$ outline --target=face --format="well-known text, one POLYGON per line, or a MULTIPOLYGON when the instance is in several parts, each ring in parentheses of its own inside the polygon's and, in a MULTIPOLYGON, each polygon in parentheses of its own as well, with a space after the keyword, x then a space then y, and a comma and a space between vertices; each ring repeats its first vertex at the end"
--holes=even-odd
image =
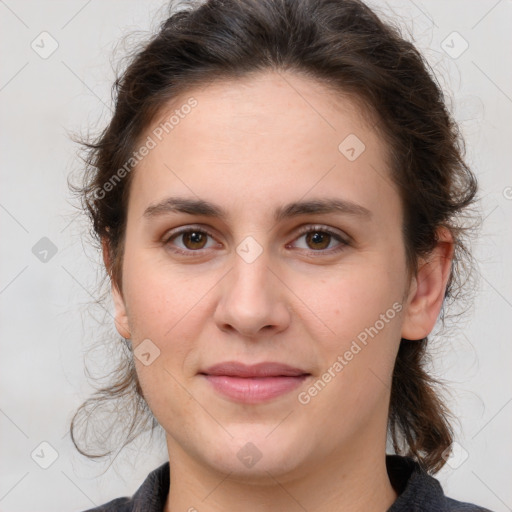
POLYGON ((402 209, 397 190, 391 184, 386 145, 350 99, 330 94, 320 84, 298 75, 266 73, 239 80, 213 84, 176 99, 141 138, 149 149, 134 171, 128 208, 121 294, 114 288, 118 332, 132 340, 139 380, 150 408, 166 432, 171 464, 189 463, 250 479, 270 473, 286 479, 341 459, 384 449, 391 377, 399 342, 409 322, 407 312, 416 288, 408 282, 402 230, 402 209), (171 128, 161 128, 174 112, 171 128))

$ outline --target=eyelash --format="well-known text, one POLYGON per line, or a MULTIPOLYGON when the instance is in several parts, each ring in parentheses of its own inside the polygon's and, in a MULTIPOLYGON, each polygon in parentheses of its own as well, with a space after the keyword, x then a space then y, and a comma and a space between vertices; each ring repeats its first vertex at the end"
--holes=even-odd
MULTIPOLYGON (((317 232, 329 235, 341 244, 336 249, 310 250, 302 249, 314 257, 325 255, 326 253, 331 254, 337 253, 345 249, 345 247, 349 245, 349 242, 338 233, 327 227, 319 225, 315 225, 306 228, 300 231, 297 237, 297 239, 309 233, 315 233, 317 232)), ((163 241, 164 245, 170 245, 171 240, 187 233, 196 232, 207 235, 212 238, 216 237, 208 230, 202 227, 192 225, 187 227, 170 233, 163 241)), ((180 248, 171 248, 173 252, 187 256, 192 257, 194 252, 195 254, 208 249, 188 250, 184 250, 180 248)))

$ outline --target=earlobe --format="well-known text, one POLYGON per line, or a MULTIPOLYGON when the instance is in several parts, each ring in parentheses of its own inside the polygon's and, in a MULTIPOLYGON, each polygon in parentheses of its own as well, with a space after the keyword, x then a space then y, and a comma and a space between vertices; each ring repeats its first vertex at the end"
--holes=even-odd
POLYGON ((438 242, 428 258, 421 262, 416 276, 412 279, 404 315, 401 337, 410 340, 419 340, 425 338, 433 329, 441 310, 450 273, 454 249, 453 237, 447 229, 441 227, 438 232, 438 242))
POLYGON ((111 292, 113 301, 115 308, 115 313, 114 320, 116 329, 121 336, 126 339, 131 338, 126 307, 121 293, 117 286, 113 281, 111 271, 111 263, 112 261, 108 241, 103 237, 102 244, 103 260, 111 281, 111 292))
POLYGON ((120 292, 115 284, 112 284, 111 291, 115 308, 115 325, 118 332, 123 338, 127 339, 131 338, 131 333, 129 328, 128 317, 124 300, 120 292))

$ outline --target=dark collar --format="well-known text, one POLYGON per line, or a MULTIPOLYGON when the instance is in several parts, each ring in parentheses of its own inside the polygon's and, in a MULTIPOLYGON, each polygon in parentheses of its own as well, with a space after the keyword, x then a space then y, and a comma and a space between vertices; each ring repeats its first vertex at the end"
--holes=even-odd
POLYGON ((386 455, 386 464, 389 478, 392 485, 398 495, 397 499, 388 510, 388 512, 416 512, 431 511, 443 512, 448 510, 446 503, 446 498, 438 480, 432 477, 422 470, 418 463, 411 458, 394 455, 386 455))

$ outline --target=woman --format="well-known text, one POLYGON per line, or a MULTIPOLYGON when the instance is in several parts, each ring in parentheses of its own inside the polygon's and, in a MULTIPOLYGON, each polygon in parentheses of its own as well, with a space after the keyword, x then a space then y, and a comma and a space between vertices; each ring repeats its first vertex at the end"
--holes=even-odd
POLYGON ((164 429, 170 461, 153 471, 132 498, 120 498, 93 510, 172 510, 445 511, 486 509, 447 498, 433 476, 448 459, 453 439, 447 412, 422 364, 428 337, 445 303, 463 280, 464 230, 457 220, 476 197, 476 180, 461 156, 457 129, 446 109, 441 92, 418 51, 358 0, 214 0, 175 11, 148 45, 136 54, 117 84, 117 101, 111 122, 100 138, 89 146, 89 168, 82 194, 103 252, 115 306, 115 327, 130 349, 128 364, 119 368, 119 379, 80 409, 70 428, 75 444, 81 451, 77 429, 87 421, 91 404, 132 395, 138 409, 128 425, 127 442, 151 421, 164 429), (388 433, 396 454, 385 455, 388 433))

